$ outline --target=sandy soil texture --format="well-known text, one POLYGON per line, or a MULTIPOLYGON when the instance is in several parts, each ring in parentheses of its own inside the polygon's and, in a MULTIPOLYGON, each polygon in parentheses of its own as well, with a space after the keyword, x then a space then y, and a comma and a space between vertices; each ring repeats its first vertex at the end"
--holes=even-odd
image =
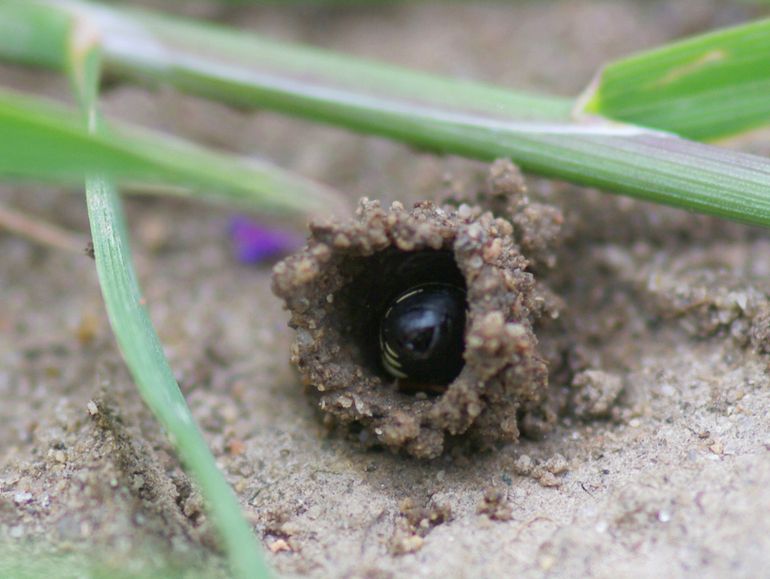
MULTIPOLYGON (((770 416, 768 365, 770 326, 770 238, 766 232, 526 176, 531 199, 559 207, 566 218, 555 270, 548 272, 548 285, 563 299, 570 342, 558 388, 569 409, 543 439, 523 439, 483 452, 455 452, 427 462, 362 447, 356 438, 329 431, 289 364, 288 316, 270 290, 270 267, 243 266, 233 259, 226 235, 229 211, 175 200, 135 199, 127 203, 139 268, 151 313, 191 407, 275 567, 286 576, 339 577, 726 577, 761 577, 770 562, 770 416)), ((126 570, 150 570, 166 556, 218 576, 225 566, 199 498, 124 370, 103 313, 93 262, 84 255, 42 248, 0 231, 0 543, 65 553, 98 552, 126 570)), ((602 61, 676 37, 748 19, 756 13, 748 4, 725 2, 583 2, 464 3, 384 3, 378 7, 200 8, 195 13, 270 34, 443 73, 526 89, 576 95, 602 61)), ((488 172, 486 165, 421 153, 402 146, 260 112, 247 114, 172 92, 114 85, 104 94, 107 113, 245 154, 262 155, 335 186, 351 196, 410 203, 474 191, 488 172)), ((82 197, 36 187, 1 186, 0 200, 85 233, 87 225, 82 197)), ((2 82, 51 95, 65 95, 66 85, 52 76, 0 67, 2 82)), ((540 348, 563 348, 563 337, 545 334, 540 348)), ((770 146, 755 139, 744 146, 768 154, 770 146)))

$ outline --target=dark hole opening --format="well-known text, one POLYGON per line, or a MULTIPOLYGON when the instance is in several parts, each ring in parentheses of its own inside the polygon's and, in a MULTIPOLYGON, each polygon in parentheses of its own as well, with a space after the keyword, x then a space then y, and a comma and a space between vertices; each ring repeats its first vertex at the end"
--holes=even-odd
POLYGON ((383 360, 380 328, 387 311, 392 315, 394 301, 414 288, 428 287, 462 296, 462 317, 459 329, 463 342, 458 351, 454 350, 451 359, 443 359, 436 366, 436 372, 423 373, 417 378, 399 378, 399 385, 402 391, 441 394, 462 369, 463 363, 465 313, 467 309, 465 280, 457 265, 451 252, 444 250, 425 250, 409 252, 389 249, 369 257, 350 258, 349 268, 354 280, 339 292, 340 301, 346 311, 344 317, 345 333, 360 352, 361 361, 367 369, 387 382, 393 381, 396 377, 383 366, 383 360))

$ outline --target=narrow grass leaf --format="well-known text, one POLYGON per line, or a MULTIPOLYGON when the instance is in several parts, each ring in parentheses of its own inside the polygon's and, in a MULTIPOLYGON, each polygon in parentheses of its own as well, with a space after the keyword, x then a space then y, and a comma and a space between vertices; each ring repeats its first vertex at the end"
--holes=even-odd
POLYGON ((261 558, 252 531, 241 515, 240 507, 227 483, 220 472, 185 402, 163 352, 162 346, 153 328, 133 269, 120 201, 113 186, 105 178, 93 177, 87 181, 87 197, 98 275, 109 317, 124 359, 134 378, 145 401, 169 434, 183 461, 198 485, 206 501, 208 511, 218 531, 235 575, 244 578, 261 578, 270 576, 261 558))
POLYGON ((549 96, 530 94, 408 70, 398 67, 274 41, 229 29, 142 11, 71 0, 8 0, 0 9, 0 21, 5 21, 7 27, 29 29, 29 33, 6 48, 0 41, 0 53, 23 62, 37 62, 59 70, 57 54, 49 54, 36 45, 37 35, 44 36, 55 46, 61 42, 52 40, 66 38, 73 22, 85 22, 101 31, 106 66, 112 71, 173 84, 188 83, 198 91, 232 103, 253 106, 256 99, 272 99, 272 106, 277 108, 283 105, 293 110, 295 102, 281 102, 286 93, 279 88, 286 84, 296 84, 295 90, 347 92, 347 96, 356 99, 377 99, 380 94, 417 106, 433 107, 437 95, 441 94, 444 103, 469 114, 488 114, 492 111, 502 118, 515 117, 520 120, 552 120, 569 118, 573 100, 549 96), (270 82, 277 84, 276 91, 271 90, 270 82), (188 68, 190 78, 183 78, 188 68), (256 83, 251 77, 261 77, 256 83))
POLYGON ((329 188, 265 162, 219 154, 184 141, 125 124, 113 123, 97 134, 89 134, 79 121, 76 113, 69 108, 27 95, 0 89, 0 179, 29 179, 76 183, 81 182, 86 173, 98 171, 121 183, 134 182, 171 184, 182 186, 163 189, 166 193, 200 198, 262 212, 307 214, 321 211, 338 210, 344 203, 339 195, 329 188))
POLYGON ((87 20, 103 33, 106 64, 115 73, 145 81, 170 83, 183 90, 243 106, 263 107, 409 143, 423 148, 485 160, 508 156, 527 170, 652 201, 763 226, 770 226, 770 161, 759 157, 725 150, 684 140, 671 134, 593 118, 577 123, 570 119, 569 107, 562 100, 524 95, 472 83, 435 77, 306 47, 278 43, 233 30, 136 11, 116 9, 73 1, 65 3, 75 18, 87 20))
POLYGON ((24 0, 3 0, 0 4, 0 53, 6 58, 26 64, 38 65, 61 70, 67 67, 66 56, 68 48, 69 34, 72 18, 67 12, 24 0))
POLYGON ((156 549, 139 547, 139 550, 146 559, 130 560, 127 553, 122 553, 118 559, 103 550, 79 552, 76 548, 69 552, 56 551, 49 544, 34 541, 28 542, 10 541, 3 539, 0 543, 0 577, 7 579, 39 579, 44 578, 67 579, 146 579, 150 577, 168 579, 211 579, 212 569, 195 569, 185 568, 176 560, 161 560, 162 554, 156 549))
POLYGON ((605 117, 668 131, 696 140, 710 140, 735 134, 770 122, 770 20, 763 20, 678 42, 611 63, 604 67, 582 99, 581 113, 597 114, 605 117))
MULTIPOLYGON (((109 318, 122 354, 143 398, 168 433, 184 463, 200 488, 212 520, 219 533, 234 574, 241 578, 264 578, 269 576, 250 527, 242 516, 239 504, 219 469, 183 397, 145 307, 132 262, 129 241, 120 199, 114 184, 106 177, 96 174, 86 178, 86 196, 98 275, 109 318)), ((84 111, 89 132, 98 135, 103 129, 97 106, 100 64, 99 46, 89 27, 74 30, 69 53, 69 70, 74 89, 84 111)))
POLYGON ((673 135, 631 125, 616 124, 594 117, 575 122, 571 117, 571 101, 523 94, 469 82, 442 78, 320 50, 271 41, 242 32, 150 13, 77 1, 36 0, 36 5, 64 9, 78 21, 87 21, 102 33, 106 65, 113 73, 149 83, 166 82, 182 90, 246 107, 262 107, 404 142, 426 149, 486 160, 508 156, 527 170, 635 197, 759 225, 770 226, 770 161, 754 156, 729 152, 680 139, 673 135))

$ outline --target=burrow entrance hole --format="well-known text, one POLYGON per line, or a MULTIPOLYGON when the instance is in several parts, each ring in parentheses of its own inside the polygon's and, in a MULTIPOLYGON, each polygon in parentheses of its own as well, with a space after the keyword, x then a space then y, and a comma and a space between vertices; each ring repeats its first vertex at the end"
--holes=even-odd
POLYGON ((384 368, 381 359, 379 334, 381 321, 389 305, 399 294, 419 285, 429 283, 447 283, 467 291, 465 279, 457 265, 452 252, 448 250, 421 250, 407 252, 391 248, 366 257, 347 257, 341 265, 341 273, 352 280, 333 297, 340 316, 342 339, 348 342, 358 354, 361 366, 387 383, 392 382, 393 378, 384 368))

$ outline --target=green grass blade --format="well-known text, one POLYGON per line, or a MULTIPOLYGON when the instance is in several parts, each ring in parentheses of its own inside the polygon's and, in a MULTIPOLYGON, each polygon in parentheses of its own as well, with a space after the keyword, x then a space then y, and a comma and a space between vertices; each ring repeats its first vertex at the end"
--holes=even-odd
MULTIPOLYGON (((252 532, 242 515, 239 504, 219 469, 183 397, 146 310, 132 262, 129 241, 120 199, 112 182, 104 176, 89 176, 86 181, 86 197, 98 275, 110 322, 122 354, 143 398, 168 433, 184 463, 200 488, 212 520, 219 533, 234 574, 242 578, 264 578, 270 575, 261 557, 252 532)), ((100 66, 100 49, 87 29, 74 31, 70 52, 69 69, 74 88, 84 112, 89 132, 97 134, 103 130, 97 106, 100 66)))
POLYGON ((122 553, 118 561, 106 550, 79 552, 76 548, 69 552, 65 549, 57 551, 54 547, 45 543, 33 541, 21 543, 4 539, 0 541, 0 576, 4 579, 39 579, 44 578, 67 579, 146 579, 150 578, 169 579, 211 579, 212 567, 201 569, 185 568, 178 560, 162 559, 162 553, 149 547, 139 547, 142 566, 133 561, 126 565, 127 554, 122 553))
POLYGON ((278 213, 312 213, 340 207, 343 203, 339 195, 323 185, 303 178, 265 162, 228 156, 207 150, 187 142, 123 124, 112 124, 99 134, 88 134, 71 109, 32 97, 0 89, 0 179, 20 178, 75 183, 81 182, 86 172, 99 171, 121 182, 144 182, 180 185, 169 192, 243 207, 256 211, 278 213))
MULTIPOLYGON (((550 96, 513 91, 488 85, 414 71, 378 62, 341 55, 311 47, 278 42, 232 29, 145 12, 128 10, 106 18, 95 16, 96 26, 111 28, 110 17, 118 17, 111 22, 134 22, 135 41, 146 41, 147 52, 132 50, 119 41, 110 40, 105 43, 108 66, 131 77, 136 72, 141 79, 156 74, 158 80, 169 81, 185 89, 206 94, 236 105, 252 106, 257 102, 262 106, 295 113, 304 96, 313 102, 325 96, 328 103, 347 100, 349 105, 371 110, 370 103, 391 102, 420 109, 436 107, 436 96, 441 95, 441 108, 470 115, 481 115, 499 119, 536 120, 563 120, 569 117, 573 100, 550 96)), ((318 111, 307 111, 314 117, 318 111)), ((82 14, 92 14, 86 9, 82 14)))
POLYGON ((65 6, 74 19, 88 22, 103 35, 106 64, 113 72, 147 82, 163 81, 190 92, 243 106, 263 107, 401 141, 428 149, 486 160, 508 156, 527 170, 648 200, 769 227, 770 161, 754 156, 728 152, 676 138, 668 134, 593 118, 577 123, 570 118, 570 101, 521 94, 472 83, 440 78, 310 48, 279 43, 201 23, 183 21, 145 12, 99 6, 73 0, 65 4, 40 1, 40 6, 65 6))
POLYGON ((162 346, 153 328, 133 269, 120 201, 114 189, 106 179, 94 177, 87 181, 87 199, 98 274, 110 321, 124 359, 146 402, 169 434, 185 465, 199 486, 208 506, 208 511, 218 531, 236 577, 255 578, 270 577, 261 559, 252 531, 241 515, 240 508, 230 488, 220 472, 205 442, 192 417, 164 355, 162 346))
POLYGON ((15 60, 22 63, 43 66, 64 71, 67 65, 66 56, 69 44, 69 30, 72 24, 72 18, 67 12, 23 0, 4 0, 0 5, 0 52, 5 58, 15 60))
POLYGON ((693 139, 708 140, 731 135, 770 122, 770 20, 764 20, 693 38, 611 63, 602 70, 584 97, 581 112, 599 115, 640 125, 659 128, 693 139))
POLYGON ((522 95, 470 83, 437 78, 374 63, 366 63, 346 56, 258 39, 240 32, 139 12, 94 10, 91 5, 79 2, 71 4, 73 12, 104 32, 106 60, 115 72, 150 81, 160 78, 184 90, 240 105, 260 106, 410 143, 424 148, 486 160, 508 156, 528 170, 653 201, 764 226, 770 226, 770 160, 698 144, 667 134, 626 125, 617 125, 594 119, 578 124, 570 121, 568 111, 557 101, 522 95))
POLYGON ((295 109, 293 102, 282 102, 288 92, 270 89, 271 80, 281 85, 295 79, 303 81, 302 89, 322 89, 331 81, 333 91, 344 88, 352 91, 348 96, 362 98, 362 86, 371 99, 382 93, 416 105, 433 106, 436 94, 441 94, 446 104, 469 113, 487 113, 492 109, 504 118, 514 116, 521 120, 565 119, 569 117, 572 100, 542 95, 533 95, 411 71, 365 60, 339 56, 320 50, 276 42, 228 29, 141 11, 70 0, 6 0, 7 4, 0 7, 0 21, 5 21, 7 27, 27 31, 4 43, 0 37, 0 53, 23 62, 43 64, 56 69, 62 68, 55 54, 50 54, 36 45, 38 36, 55 45, 68 36, 75 22, 84 22, 101 32, 106 64, 111 70, 177 84, 185 83, 183 71, 189 67, 191 73, 203 72, 204 82, 187 79, 199 93, 209 90, 217 99, 252 107, 257 99, 271 99, 270 107, 295 109), (252 82, 247 78, 252 75, 262 76, 262 82, 252 82), (244 83, 233 82, 232 76, 244 76, 244 83))
POLYGON ((162 81, 187 91, 243 106, 263 107, 405 142, 424 148, 486 160, 508 156, 527 170, 652 201, 770 227, 770 162, 758 157, 725 151, 639 127, 614 124, 595 118, 578 123, 571 120, 569 101, 517 94, 483 85, 440 78, 323 51, 269 41, 242 32, 141 12, 72 1, 65 4, 73 18, 86 21, 103 35, 106 64, 113 72, 148 82, 162 81))

